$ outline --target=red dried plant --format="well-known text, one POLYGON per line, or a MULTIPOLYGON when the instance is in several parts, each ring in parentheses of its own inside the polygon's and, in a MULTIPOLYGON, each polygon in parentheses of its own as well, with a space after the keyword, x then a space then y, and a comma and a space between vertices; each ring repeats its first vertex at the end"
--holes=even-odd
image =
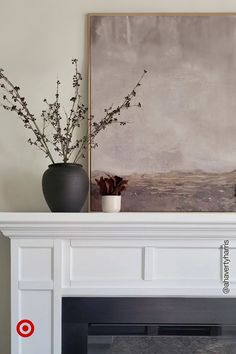
POLYGON ((124 179, 118 176, 107 175, 107 177, 105 177, 101 176, 100 179, 95 179, 96 182, 99 187, 100 193, 102 196, 107 195, 121 195, 122 192, 126 190, 128 182, 128 180, 124 180, 124 179))

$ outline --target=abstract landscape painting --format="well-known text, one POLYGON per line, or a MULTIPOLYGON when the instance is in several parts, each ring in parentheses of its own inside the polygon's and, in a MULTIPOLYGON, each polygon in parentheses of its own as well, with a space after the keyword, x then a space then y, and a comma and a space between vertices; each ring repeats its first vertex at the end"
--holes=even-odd
POLYGON ((104 114, 104 110, 112 105, 119 105, 145 70, 148 72, 137 91, 137 102, 141 102, 141 108, 134 107, 122 112, 122 119, 128 123, 124 126, 114 123, 98 135, 96 148, 91 150, 91 211, 101 210, 100 196, 94 179, 105 174, 116 174, 129 180, 128 188, 122 198, 122 211, 236 211, 235 185, 236 181, 236 15, 159 15, 148 15, 90 15, 91 48, 90 63, 90 107, 94 122, 99 122, 104 114))

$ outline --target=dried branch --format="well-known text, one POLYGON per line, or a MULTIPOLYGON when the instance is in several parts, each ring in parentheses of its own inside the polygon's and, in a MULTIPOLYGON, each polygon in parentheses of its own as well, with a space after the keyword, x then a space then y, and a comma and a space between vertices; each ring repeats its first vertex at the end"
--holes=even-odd
POLYGON ((0 69, 0 87, 3 92, 0 106, 7 111, 14 111, 22 121, 25 128, 30 129, 36 139, 33 140, 29 137, 28 142, 40 150, 54 163, 52 148, 62 159, 65 164, 74 156, 73 160, 75 163, 86 156, 86 151, 88 143, 93 148, 97 147, 96 138, 100 131, 104 130, 110 125, 116 123, 124 127, 128 122, 118 119, 124 109, 136 107, 141 108, 141 102, 130 104, 136 96, 137 90, 147 71, 145 70, 136 85, 124 99, 122 103, 115 108, 112 106, 105 110, 105 116, 99 121, 95 123, 93 115, 89 118, 91 127, 90 132, 79 139, 77 137, 80 130, 82 122, 86 121, 88 109, 81 101, 80 89, 82 77, 78 69, 78 60, 73 58, 72 62, 75 72, 73 78, 74 95, 70 98, 71 104, 71 108, 69 113, 63 108, 65 119, 64 125, 61 112, 60 95, 59 91, 60 81, 57 79, 56 87, 55 102, 49 103, 47 99, 43 99, 47 107, 42 112, 40 118, 36 119, 29 109, 25 98, 20 93, 20 87, 14 85, 4 74, 3 69, 0 69))

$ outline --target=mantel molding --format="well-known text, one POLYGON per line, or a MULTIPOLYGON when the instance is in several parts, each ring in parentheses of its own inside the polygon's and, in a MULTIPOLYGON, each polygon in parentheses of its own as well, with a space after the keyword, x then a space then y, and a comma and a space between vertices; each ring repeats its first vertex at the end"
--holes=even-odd
POLYGON ((119 213, 115 214, 95 213, 0 213, 0 229, 4 236, 11 238, 58 238, 69 239, 73 238, 86 239, 90 238, 93 239, 148 239, 166 238, 173 239, 177 238, 188 239, 195 238, 206 239, 228 237, 236 239, 236 213, 119 213))

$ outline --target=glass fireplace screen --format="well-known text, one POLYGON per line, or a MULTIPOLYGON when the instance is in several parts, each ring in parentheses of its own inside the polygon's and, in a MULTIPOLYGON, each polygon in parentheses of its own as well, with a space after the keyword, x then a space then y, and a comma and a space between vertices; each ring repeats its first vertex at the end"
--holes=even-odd
POLYGON ((212 354, 236 354, 236 298, 113 298, 87 298, 67 297, 62 300, 62 354, 212 354))

